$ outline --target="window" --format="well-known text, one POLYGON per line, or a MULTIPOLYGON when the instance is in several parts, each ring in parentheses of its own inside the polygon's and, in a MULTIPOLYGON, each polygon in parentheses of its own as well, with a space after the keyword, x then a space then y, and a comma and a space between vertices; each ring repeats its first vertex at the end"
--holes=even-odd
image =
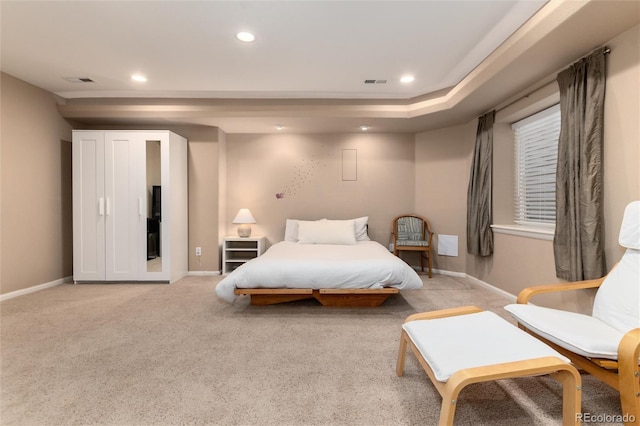
POLYGON ((556 210, 555 195, 557 156, 557 150, 560 131, 560 105, 556 105, 515 123, 512 125, 515 135, 516 146, 515 151, 516 180, 515 209, 515 222, 520 225, 546 225, 551 226, 555 225, 555 214, 556 210))

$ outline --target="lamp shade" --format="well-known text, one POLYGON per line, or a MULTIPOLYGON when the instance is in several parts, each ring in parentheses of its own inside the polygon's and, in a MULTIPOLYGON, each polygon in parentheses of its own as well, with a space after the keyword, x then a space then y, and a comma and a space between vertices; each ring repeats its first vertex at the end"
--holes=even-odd
POLYGON ((248 208, 241 208, 238 212, 236 216, 233 220, 233 224, 240 224, 237 230, 238 236, 243 238, 250 237, 251 233, 251 224, 256 223, 255 219, 248 208))
POLYGON ((249 209, 245 208, 241 208, 238 212, 234 219, 232 223, 237 224, 252 224, 256 223, 255 219, 249 209))

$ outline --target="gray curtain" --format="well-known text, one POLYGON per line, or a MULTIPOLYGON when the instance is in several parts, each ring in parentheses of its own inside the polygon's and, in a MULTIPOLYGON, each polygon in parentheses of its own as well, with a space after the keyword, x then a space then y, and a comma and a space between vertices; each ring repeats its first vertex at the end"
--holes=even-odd
POLYGON ((493 125, 496 111, 492 111, 478 118, 478 124, 474 154, 472 162, 467 198, 467 250, 470 254, 482 256, 490 256, 493 252, 493 235, 490 226, 492 222, 492 169, 493 147, 493 125))
POLYGON ((554 241, 553 245, 557 277, 571 281, 599 278, 606 274, 606 266, 604 252, 602 193, 602 165, 605 80, 605 48, 601 48, 559 73, 557 79, 560 89, 561 127, 558 149, 558 160, 556 182, 556 221, 554 241))

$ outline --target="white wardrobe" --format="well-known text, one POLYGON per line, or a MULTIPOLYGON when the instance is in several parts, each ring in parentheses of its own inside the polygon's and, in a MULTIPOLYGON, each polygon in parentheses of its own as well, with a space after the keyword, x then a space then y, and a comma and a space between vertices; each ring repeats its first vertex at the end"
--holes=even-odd
POLYGON ((108 282, 127 281, 174 282, 185 276, 188 268, 188 201, 187 178, 187 139, 169 131, 121 131, 77 130, 73 132, 72 149, 73 177, 73 278, 75 282, 108 282))

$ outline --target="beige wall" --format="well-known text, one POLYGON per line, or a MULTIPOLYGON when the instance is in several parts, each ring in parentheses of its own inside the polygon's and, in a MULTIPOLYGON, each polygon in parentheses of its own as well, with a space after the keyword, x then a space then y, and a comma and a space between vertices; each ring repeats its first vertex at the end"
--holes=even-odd
MULTIPOLYGON (((640 138, 638 119, 640 112, 640 40, 639 27, 637 26, 606 43, 613 51, 607 58, 607 81, 605 111, 604 155, 605 249, 609 269, 623 253, 617 242, 618 233, 623 211, 627 203, 640 198, 640 138)), ((561 281, 555 275, 552 241, 494 233, 495 248, 494 255, 488 258, 466 255, 465 235, 466 217, 460 225, 460 216, 466 207, 466 192, 453 196, 447 196, 444 223, 439 220, 434 227, 437 233, 459 232, 461 260, 436 257, 436 261, 442 269, 467 273, 514 295, 527 286, 561 281)), ((475 123, 418 134, 416 138, 416 186, 424 185, 424 176, 439 168, 439 161, 449 159, 450 167, 446 180, 441 173, 435 175, 442 178, 420 198, 420 193, 416 194, 417 210, 424 209, 431 203, 430 209, 437 211, 439 203, 432 200, 442 201, 438 192, 465 191, 475 136, 469 127, 475 127, 475 123), (459 178, 450 177, 456 173, 460 174, 459 178)), ((505 112, 497 114, 494 135, 494 223, 512 224, 513 168, 513 138, 505 112)), ((589 313, 592 292, 552 298, 541 299, 537 302, 589 313)), ((557 84, 551 83, 517 104, 524 111, 534 103, 541 108, 558 101, 557 84)), ((512 111, 511 117, 517 116, 519 111, 512 111)))
POLYGON ((219 195, 218 180, 218 140, 220 136, 219 128, 200 126, 184 126, 171 128, 189 140, 188 149, 189 214, 189 271, 202 271, 207 272, 219 270, 218 223, 219 219, 218 204, 219 195), (202 255, 199 259, 195 255, 195 247, 202 247, 202 255))
POLYGON ((0 290, 1 294, 59 280, 72 275, 72 210, 71 187, 71 126, 58 114, 54 95, 3 73, 1 77, 1 173, 1 239, 0 290))
POLYGON ((240 207, 250 208, 257 222, 253 227, 253 235, 265 235, 271 244, 283 240, 285 218, 308 219, 330 218, 339 219, 369 216, 369 231, 371 238, 387 246, 389 242, 391 220, 397 215, 414 210, 414 144, 412 135, 396 134, 370 134, 313 135, 299 135, 281 134, 267 135, 231 134, 227 136, 227 234, 236 236, 236 225, 230 223, 240 207), (357 149, 357 181, 342 181, 342 153, 343 149, 357 149), (275 196, 280 193, 285 194, 282 199, 275 196))
POLYGON ((466 250, 466 204, 468 179, 476 129, 475 121, 471 123, 417 134, 415 146, 416 168, 415 202, 417 212, 427 218, 431 223, 434 235, 434 268, 449 271, 464 272, 467 257, 466 250), (438 235, 448 235, 458 237, 458 256, 437 256, 438 235))
POLYGON ((609 268, 621 257, 622 251, 617 242, 619 227, 625 206, 632 200, 640 200, 640 26, 636 26, 606 44, 611 48, 611 53, 607 58, 607 82, 605 104, 605 117, 604 136, 605 144, 604 167, 604 213, 607 220, 605 231, 606 237, 605 251, 607 256, 607 264, 609 268))
POLYGON ((234 218, 227 219, 227 190, 228 186, 227 181, 227 134, 221 130, 219 130, 218 153, 218 204, 217 208, 218 214, 218 248, 222 247, 223 239, 227 234, 227 222, 234 218))

